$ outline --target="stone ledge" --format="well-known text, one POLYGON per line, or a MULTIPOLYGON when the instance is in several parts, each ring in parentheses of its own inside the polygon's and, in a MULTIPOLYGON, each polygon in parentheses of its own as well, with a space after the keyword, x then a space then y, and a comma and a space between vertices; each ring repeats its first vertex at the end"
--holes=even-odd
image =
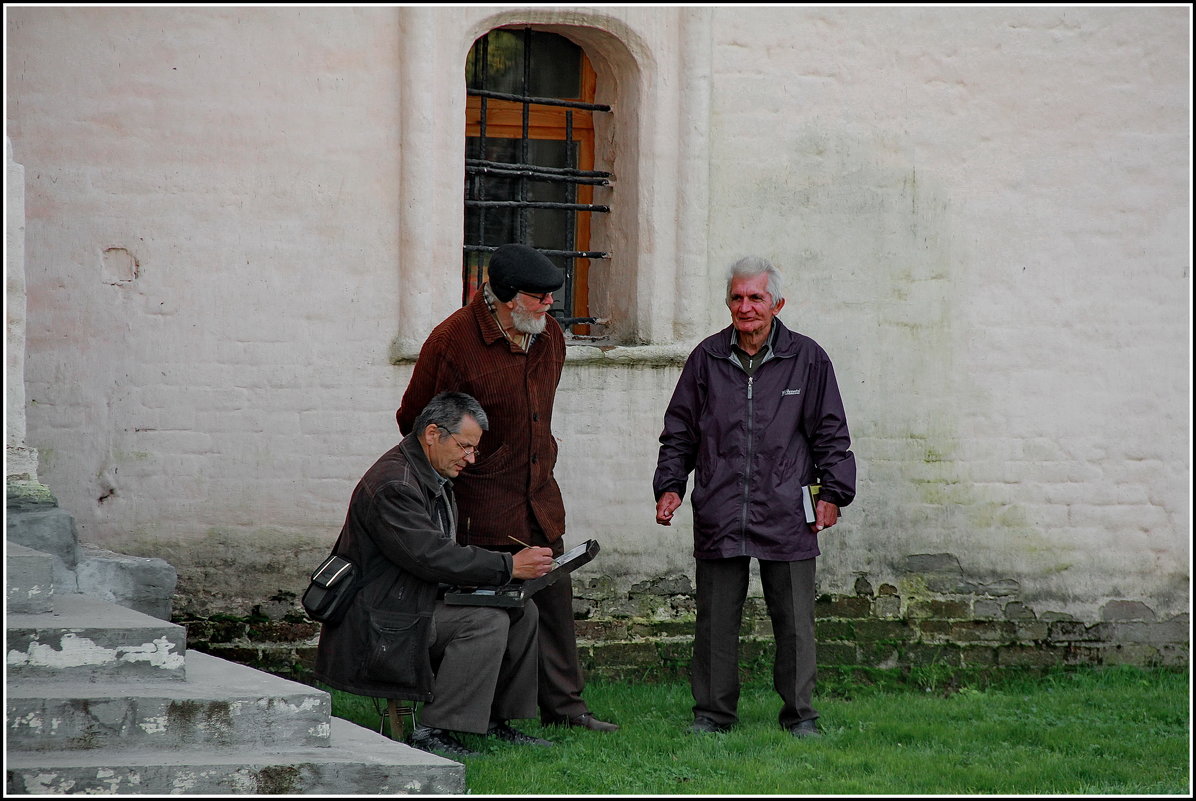
MULTIPOLYGON (((571 341, 566 346, 566 365, 613 366, 663 366, 682 367, 695 345, 666 344, 662 345, 619 345, 571 341)), ((408 342, 395 339, 389 348, 389 360, 392 365, 414 365, 424 342, 408 342)))

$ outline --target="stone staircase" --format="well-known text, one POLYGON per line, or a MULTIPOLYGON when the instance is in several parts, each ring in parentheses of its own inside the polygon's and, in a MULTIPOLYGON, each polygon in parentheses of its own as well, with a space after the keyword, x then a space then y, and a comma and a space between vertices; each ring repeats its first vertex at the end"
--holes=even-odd
POLYGON ((128 557, 78 546, 72 518, 56 506, 8 509, 6 553, 6 794, 246 794, 283 795, 466 794, 464 766, 331 716, 331 699, 327 692, 186 648, 185 629, 169 622, 169 597, 174 587, 174 569, 161 560, 128 557))

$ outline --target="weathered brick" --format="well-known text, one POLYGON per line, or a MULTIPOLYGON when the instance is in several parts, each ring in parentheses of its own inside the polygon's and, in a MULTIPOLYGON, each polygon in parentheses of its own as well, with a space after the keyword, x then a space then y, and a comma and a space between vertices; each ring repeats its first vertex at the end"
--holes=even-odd
POLYGON ((1034 642, 1043 641, 1048 639, 1049 626, 1046 622, 1034 621, 1024 622, 1018 621, 1014 623, 1014 637, 1017 641, 1028 642, 1034 642))
POLYGON ((927 589, 933 592, 947 594, 975 594, 978 590, 977 585, 958 576, 935 574, 923 576, 927 589))
MULTIPOLYGON (((897 667, 901 664, 900 653, 897 646, 893 644, 864 640, 855 645, 856 662, 842 662, 838 664, 857 664, 870 667, 885 668, 892 668, 897 667)), ((825 646, 819 644, 819 662, 825 661, 830 665, 830 660, 823 660, 822 653, 825 646)))
POLYGON ((820 642, 817 647, 817 660, 819 664, 836 665, 849 665, 860 664, 859 654, 855 645, 844 643, 824 643, 820 642))
POLYGON ((744 636, 769 637, 773 636, 772 620, 766 617, 764 618, 744 621, 743 632, 744 636))
POLYGON ((1107 642, 1128 643, 1144 643, 1153 645, 1188 641, 1188 627, 1179 618, 1159 623, 1141 621, 1100 623, 1095 626, 1101 633, 1101 638, 1107 642))
POLYGON ((950 638, 952 626, 949 621, 937 619, 927 619, 915 622, 915 629, 920 640, 937 643, 948 641, 950 638))
POLYGON ((575 631, 579 640, 596 640, 603 641, 628 639, 628 621, 622 620, 602 619, 604 620, 595 620, 575 621, 575 631))
POLYGON ((857 641, 864 642, 890 641, 897 642, 907 642, 916 639, 919 635, 918 631, 914 629, 908 621, 900 620, 889 620, 863 619, 852 622, 852 629, 855 634, 857 641))
POLYGON ((901 647, 900 651, 902 662, 907 665, 923 667, 933 665, 944 665, 950 667, 958 667, 963 665, 959 647, 921 643, 912 643, 901 647))
POLYGON ((766 618, 768 615, 766 604, 762 598, 749 597, 745 600, 743 614, 744 618, 766 618))
POLYGON ((918 599, 910 602, 907 607, 906 614, 912 618, 957 619, 966 619, 970 617, 970 611, 969 604, 959 601, 935 599, 918 599))
POLYGON ((1070 644, 1062 646, 1062 659, 1061 664, 1068 666, 1093 666, 1102 664, 1102 650, 1099 646, 1070 644))
POLYGON ((854 621, 839 618, 816 619, 815 627, 816 637, 819 642, 828 641, 851 640, 855 639, 854 621))
POLYGON ((683 666, 687 666, 692 659, 693 645, 691 640, 677 640, 657 643, 657 653, 662 662, 683 666))
POLYGON ((659 662, 659 658, 656 644, 649 641, 623 641, 619 642, 607 642, 594 646, 594 652, 596 657, 609 664, 633 666, 648 666, 659 662))
POLYGON ((662 637, 693 636, 695 620, 665 620, 663 621, 635 621, 629 624, 628 631, 632 637, 662 637))
POLYGON ((246 624, 244 636, 252 642, 285 643, 302 642, 318 635, 320 630, 320 624, 310 621, 299 623, 280 621, 265 621, 246 624))
POLYGON ((1032 609, 1020 602, 1010 602, 1004 608, 1004 617, 1009 620, 1035 620, 1036 616, 1032 609))
POLYGON ((763 659, 772 659, 775 652, 775 643, 770 639, 750 637, 740 637, 740 661, 749 663, 763 659))
POLYGON ((1004 579, 998 581, 979 585, 976 591, 979 594, 998 597, 1016 595, 1021 589, 1019 582, 1011 579, 1004 579))
POLYGON ((965 667, 986 667, 995 666, 998 662, 996 647, 984 645, 964 646, 960 650, 961 663, 965 667))
POLYGON ((1015 630, 1014 625, 1006 621, 966 621, 953 623, 949 630, 948 636, 951 641, 961 643, 987 642, 991 643, 1010 642, 1015 641, 1015 630))
POLYGON ((1101 609, 1101 620, 1106 621, 1116 621, 1143 620, 1152 621, 1156 619, 1156 613, 1145 604, 1139 601, 1117 600, 1106 603, 1101 609))
POLYGON ((1038 647, 1019 644, 996 646, 997 664, 1003 666, 1028 666, 1041 667, 1059 664, 1065 652, 1056 647, 1047 645, 1038 647))
POLYGON ((969 601, 957 600, 941 600, 937 601, 930 601, 929 604, 935 617, 946 619, 957 620, 969 619, 972 617, 971 610, 971 604, 969 601))
POLYGON ((1048 639, 1054 642, 1091 642, 1100 641, 1099 632, 1080 621, 1064 620, 1051 622, 1048 626, 1048 639))
POLYGON ((1003 605, 998 601, 986 599, 977 599, 973 605, 973 617, 980 619, 1000 619, 1004 618, 1004 612, 1003 605))
POLYGON ((1190 646, 1186 643, 1181 644, 1173 643, 1162 644, 1158 647, 1159 657, 1159 665, 1167 667, 1186 667, 1190 665, 1190 646))
POLYGON ((835 617, 856 618, 869 617, 871 610, 871 600, 862 597, 828 596, 822 596, 815 602, 815 617, 835 617))
POLYGON ((901 602, 899 597, 888 595, 878 595, 873 602, 873 616, 880 618, 898 618, 901 614, 901 602))

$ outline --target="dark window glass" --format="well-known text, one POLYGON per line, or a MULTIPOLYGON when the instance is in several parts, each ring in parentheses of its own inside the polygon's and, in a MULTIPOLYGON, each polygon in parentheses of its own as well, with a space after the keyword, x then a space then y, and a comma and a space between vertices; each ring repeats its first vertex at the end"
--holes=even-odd
MULTIPOLYGON (((581 48, 560 35, 529 31, 531 59, 531 71, 528 77, 528 96, 574 99, 580 95, 581 48)), ((525 58, 524 31, 494 30, 484 37, 488 54, 484 86, 482 64, 479 55, 482 48, 480 39, 470 51, 466 64, 467 88, 482 89, 509 94, 523 94, 525 58)))

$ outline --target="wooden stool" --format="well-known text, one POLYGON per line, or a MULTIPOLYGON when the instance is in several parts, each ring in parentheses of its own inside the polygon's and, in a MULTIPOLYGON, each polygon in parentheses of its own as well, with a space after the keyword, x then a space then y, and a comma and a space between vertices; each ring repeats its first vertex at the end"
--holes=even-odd
POLYGON ((416 709, 413 703, 405 703, 400 706, 399 701, 393 698, 388 700, 388 709, 383 715, 388 721, 391 739, 401 742, 405 740, 404 724, 401 715, 407 715, 410 719, 411 727, 413 731, 416 725, 416 709))

